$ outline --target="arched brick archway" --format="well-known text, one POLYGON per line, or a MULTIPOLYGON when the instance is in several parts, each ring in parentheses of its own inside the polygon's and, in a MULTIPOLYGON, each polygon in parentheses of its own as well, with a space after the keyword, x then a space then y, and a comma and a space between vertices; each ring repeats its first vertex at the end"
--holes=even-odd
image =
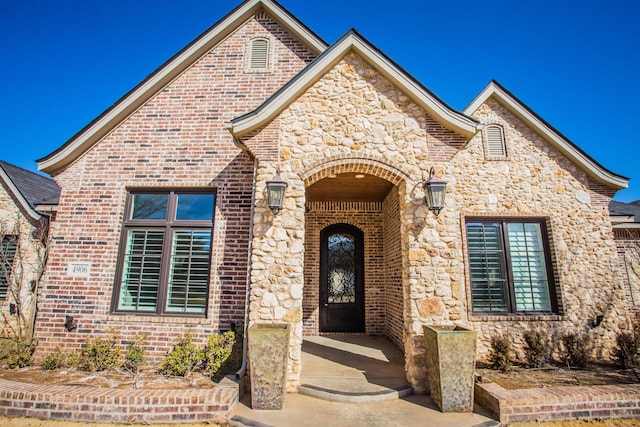
MULTIPOLYGON (((403 316, 404 302, 403 297, 401 248, 402 244, 400 212, 406 183, 409 178, 408 172, 379 158, 371 156, 337 156, 311 166, 301 175, 307 190, 313 185, 343 174, 352 176, 356 174, 370 175, 391 184, 386 196, 373 200, 321 200, 307 201, 305 219, 305 277, 303 301, 303 335, 316 335, 320 333, 319 323, 320 305, 320 275, 321 231, 334 224, 343 223, 353 225, 364 232, 364 282, 366 306, 365 311, 366 334, 387 336, 398 347, 403 349, 403 316)), ((344 187, 337 190, 344 191, 344 187)))

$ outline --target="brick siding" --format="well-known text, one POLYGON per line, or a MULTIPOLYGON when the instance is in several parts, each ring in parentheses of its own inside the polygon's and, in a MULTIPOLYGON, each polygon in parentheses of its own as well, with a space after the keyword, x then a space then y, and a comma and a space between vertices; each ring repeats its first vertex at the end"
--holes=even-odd
POLYGON ((62 189, 57 219, 51 230, 52 239, 48 268, 42 287, 36 333, 40 343, 36 355, 40 357, 53 351, 56 347, 79 348, 87 337, 95 337, 109 328, 120 329, 123 344, 137 333, 147 333, 147 352, 152 362, 158 361, 170 348, 179 334, 191 327, 196 343, 203 344, 210 333, 243 324, 245 317, 248 245, 253 177, 253 160, 236 147, 224 123, 234 117, 252 110, 288 81, 315 57, 313 53, 266 14, 260 12, 202 57, 77 160, 54 177, 62 189), (129 188, 211 188, 217 190, 209 298, 206 319, 155 317, 111 314, 111 303, 120 244, 126 193, 129 188), (274 56, 269 73, 245 73, 245 51, 250 40, 256 37, 268 37, 274 56), (69 261, 82 261, 91 263, 90 278, 72 278, 65 273, 69 261), (78 324, 78 330, 68 334, 62 326, 66 315, 72 315, 78 324))

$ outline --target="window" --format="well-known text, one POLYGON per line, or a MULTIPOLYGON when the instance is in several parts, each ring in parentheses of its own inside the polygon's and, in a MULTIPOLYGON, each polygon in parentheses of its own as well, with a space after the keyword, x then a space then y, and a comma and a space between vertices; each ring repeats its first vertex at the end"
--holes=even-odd
POLYGON ((507 154, 505 141, 504 132, 502 127, 498 125, 488 125, 485 129, 486 157, 489 159, 496 159, 505 158, 507 154))
POLYGON ((133 192, 129 194, 114 299, 115 312, 130 312, 163 315, 181 314, 204 315, 207 303, 210 271, 211 247, 215 194, 211 193, 182 191, 153 193, 149 192, 133 192))
POLYGON ((0 298, 5 298, 9 290, 11 276, 17 248, 17 243, 18 239, 17 236, 11 235, 5 235, 2 239, 0 251, 0 298))
POLYGON ((253 39, 250 43, 249 68, 249 71, 267 71, 269 63, 268 59, 269 55, 269 43, 268 39, 264 38, 253 39))
POLYGON ((556 311, 554 290, 545 224, 541 221, 531 220, 467 220, 466 227, 471 287, 472 308, 474 313, 516 313, 541 312, 550 313, 556 311))

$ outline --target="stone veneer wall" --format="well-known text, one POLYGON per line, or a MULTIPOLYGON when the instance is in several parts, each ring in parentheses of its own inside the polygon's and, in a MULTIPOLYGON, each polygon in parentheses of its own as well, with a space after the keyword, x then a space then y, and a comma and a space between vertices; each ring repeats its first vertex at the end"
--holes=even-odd
POLYGON ((40 342, 37 355, 45 355, 58 347, 79 348, 86 339, 98 336, 110 327, 119 329, 124 342, 139 333, 147 334, 147 350, 151 362, 157 362, 174 344, 178 335, 191 328, 196 343, 203 344, 210 333, 230 328, 232 323, 244 324, 253 168, 253 161, 235 145, 224 123, 255 108, 302 69, 316 55, 262 11, 245 23, 171 82, 78 159, 53 177, 62 189, 57 219, 51 231, 52 244, 36 330, 40 342), (210 286, 206 318, 119 315, 110 313, 121 236, 125 199, 129 188, 177 188, 216 189, 217 195, 213 236, 210 286), (254 37, 267 37, 271 43, 270 69, 265 73, 245 72, 245 52, 254 37), (69 261, 90 262, 91 270, 88 278, 68 278, 66 270, 69 261), (75 332, 67 333, 63 327, 65 315, 74 316, 79 327, 75 332))
MULTIPOLYGON (((478 134, 452 161, 455 180, 453 197, 459 214, 457 225, 463 242, 465 218, 469 216, 492 217, 539 218, 547 221, 560 311, 558 316, 469 316, 473 326, 479 333, 480 356, 485 355, 491 336, 508 332, 517 344, 522 344, 522 334, 527 330, 542 329, 551 337, 569 330, 588 334, 595 346, 594 356, 607 359, 617 331, 628 319, 622 278, 607 206, 615 191, 595 182, 585 173, 498 103, 491 99, 473 115, 484 124, 495 123, 503 127, 506 138, 507 158, 503 160, 485 160, 482 135, 478 134), (604 321, 600 327, 589 329, 587 323, 597 315, 604 315, 604 321)), ((470 296, 468 290, 465 298, 470 306, 470 296)), ((463 243, 462 251, 466 263, 466 250, 463 243)), ((467 290, 470 284, 465 271, 467 290)))
MULTIPOLYGON (((16 300, 11 289, 14 284, 21 283, 20 299, 21 307, 19 307, 24 322, 30 323, 29 319, 34 315, 35 303, 34 295, 31 289, 30 282, 36 280, 44 267, 46 249, 37 238, 33 237, 42 235, 46 237, 46 228, 48 224, 45 218, 41 222, 35 220, 26 214, 5 186, 4 182, 0 182, 0 242, 3 236, 14 235, 18 236, 18 244, 11 275, 8 279, 9 288, 7 292, 7 296, 0 299, 0 336, 11 336, 17 332, 17 316, 10 313, 10 304, 15 304, 16 300)), ((0 268, 0 275, 5 275, 4 271, 0 268)))
MULTIPOLYGON (((392 329, 394 342, 403 341, 411 383, 420 391, 424 389, 424 357, 416 347, 420 345, 423 321, 450 321, 449 315, 461 318, 459 303, 459 273, 450 273, 447 259, 458 260, 454 238, 432 230, 445 225, 445 214, 437 219, 426 209, 421 189, 414 191, 417 184, 427 179, 425 164, 435 165, 442 177, 444 163, 465 143, 465 139, 440 125, 368 64, 355 54, 349 53, 277 117, 280 129, 278 158, 260 157, 254 227, 255 231, 250 314, 252 321, 290 321, 293 325, 289 372, 289 390, 295 390, 299 379, 304 278, 296 272, 304 266, 305 188, 327 175, 348 172, 368 173, 388 180, 398 187, 396 220, 389 203, 389 221, 396 222, 401 232, 396 240, 398 251, 406 261, 401 270, 390 272, 391 276, 401 280, 403 315, 395 314, 392 329), (268 212, 264 198, 264 183, 273 177, 277 165, 283 178, 289 183, 284 209, 276 218, 268 212), (422 318, 422 305, 429 292, 433 294, 431 305, 438 304, 439 313, 422 318), (432 238, 448 240, 440 250, 447 254, 432 260, 429 250, 432 238), (403 334, 394 330, 402 323, 403 334), (450 290, 454 282, 455 294, 450 290)), ((270 146, 274 141, 272 132, 258 132, 243 141, 250 147, 270 146)), ((390 311, 395 312, 400 305, 400 298, 396 298, 390 311)))

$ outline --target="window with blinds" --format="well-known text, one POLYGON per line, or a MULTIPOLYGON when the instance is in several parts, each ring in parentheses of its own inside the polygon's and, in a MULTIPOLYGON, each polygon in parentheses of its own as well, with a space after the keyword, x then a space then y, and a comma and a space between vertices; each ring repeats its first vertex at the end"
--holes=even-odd
POLYGON ((488 158, 496 159, 499 158, 505 158, 507 154, 506 150, 506 146, 503 128, 497 125, 489 125, 485 127, 485 134, 486 154, 488 158))
POLYGON ((125 223, 125 244, 121 254, 119 269, 120 280, 116 289, 117 301, 114 311, 144 313, 161 315, 168 314, 204 315, 206 311, 210 274, 211 248, 215 194, 194 192, 166 192, 162 193, 134 193, 129 195, 127 219, 125 223))
POLYGON ((263 70, 268 68, 268 56, 269 44, 267 39, 261 39, 255 39, 251 41, 250 58, 249 65, 250 69, 255 70, 263 70))
POLYGON ((5 235, 2 239, 0 251, 0 297, 5 299, 9 290, 14 262, 17 249, 18 237, 14 235, 5 235))
POLYGON ((466 226, 473 312, 502 312, 506 313, 553 312, 555 308, 553 297, 552 275, 550 271, 550 256, 546 241, 546 233, 543 221, 491 220, 468 220, 466 226))

